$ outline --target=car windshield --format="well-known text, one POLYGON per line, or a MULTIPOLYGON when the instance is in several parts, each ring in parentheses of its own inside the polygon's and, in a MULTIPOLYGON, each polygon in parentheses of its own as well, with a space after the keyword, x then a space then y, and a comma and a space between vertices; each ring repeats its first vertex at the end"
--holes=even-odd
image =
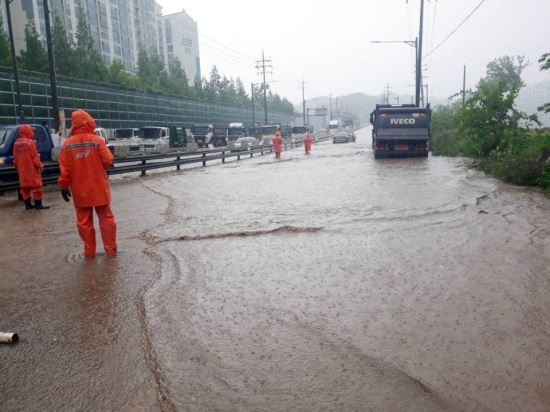
POLYGON ((8 136, 9 136, 12 129, 10 128, 0 128, 0 147, 2 147, 6 144, 8 140, 8 136))
POLYGON ((161 137, 161 129, 159 128, 140 128, 139 134, 141 138, 148 139, 157 139, 161 137))
POLYGON ((134 136, 135 135, 134 130, 135 129, 119 129, 115 131, 115 138, 130 138, 134 136))
POLYGON ((228 135, 233 136, 239 136, 244 134, 245 132, 244 128, 232 128, 228 129, 228 135))
POLYGON ((209 131, 209 127, 207 126, 193 126, 192 129, 192 133, 195 134, 207 134, 209 131))

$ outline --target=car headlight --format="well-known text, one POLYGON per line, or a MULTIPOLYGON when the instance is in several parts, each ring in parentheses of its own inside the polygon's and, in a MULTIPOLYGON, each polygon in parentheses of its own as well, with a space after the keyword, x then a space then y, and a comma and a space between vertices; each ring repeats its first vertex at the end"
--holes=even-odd
POLYGON ((3 157, 0 157, 0 167, 3 166, 5 166, 7 161, 7 158, 3 157))

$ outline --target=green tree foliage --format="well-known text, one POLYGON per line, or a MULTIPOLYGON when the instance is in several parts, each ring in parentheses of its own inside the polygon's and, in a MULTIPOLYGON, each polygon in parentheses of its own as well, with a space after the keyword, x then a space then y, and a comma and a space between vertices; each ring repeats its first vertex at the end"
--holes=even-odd
POLYGON ((55 15, 52 30, 52 45, 54 52, 54 56, 56 71, 59 74, 70 77, 77 77, 79 60, 75 50, 60 19, 55 15))
MULTIPOLYGON (((190 88, 187 75, 180 61, 176 58, 170 61, 168 71, 161 56, 140 49, 138 54, 137 73, 133 74, 127 72, 122 61, 115 59, 110 65, 106 65, 97 49, 84 13, 80 8, 76 44, 72 42, 59 18, 54 16, 52 40, 57 73, 69 77, 115 84, 130 88, 178 96, 183 96, 248 108, 251 106, 251 100, 242 81, 238 77, 236 80, 220 74, 216 66, 212 68, 209 78, 195 80, 194 85, 190 88)), ((41 46, 35 28, 29 26, 27 48, 23 55, 25 56, 25 68, 44 72, 48 72, 47 53, 41 46), (46 64, 39 65, 42 60, 46 64)), ((287 100, 269 92, 268 111, 290 114, 294 112, 293 105, 287 100)), ((263 89, 255 86, 254 91, 255 106, 259 113, 263 108, 263 89)), ((0 30, 0 60, 2 57, 2 42, 4 38, 0 30)), ((7 49, 7 63, 9 63, 9 49, 7 49)))
POLYGON ((523 57, 511 58, 507 56, 495 60, 487 65, 487 76, 479 81, 477 88, 466 102, 462 115, 461 125, 463 134, 470 138, 474 149, 479 157, 486 157, 494 150, 513 139, 521 135, 520 121, 531 121, 535 120, 518 111, 514 105, 517 96, 524 83, 521 79, 521 74, 525 66, 523 57))
MULTIPOLYGON (((550 53, 544 53, 538 61, 540 64, 540 70, 550 70, 550 53)), ((540 111, 542 111, 546 113, 550 113, 550 102, 549 102, 537 108, 540 111)))
POLYGON ((76 49, 75 50, 76 54, 79 58, 79 62, 76 69, 79 78, 96 81, 104 81, 106 78, 106 66, 97 50, 88 24, 82 9, 80 9, 78 25, 76 49))
MULTIPOLYGON (((155 92, 167 91, 167 90, 163 90, 163 85, 166 85, 168 76, 166 72, 164 63, 161 57, 155 54, 149 54, 141 48, 138 54, 138 76, 143 83, 143 87, 147 90, 155 92)), ((173 93, 173 91, 168 91, 169 92, 173 93)))
POLYGON ((169 66, 169 73, 166 79, 165 90, 172 90, 174 94, 179 95, 185 96, 189 96, 190 94, 187 76, 178 58, 175 58, 170 61, 169 66))
POLYGON ((5 67, 11 66, 11 56, 10 51, 9 40, 3 28, 2 19, 0 19, 0 66, 7 66, 5 67))
POLYGON ((47 52, 43 46, 33 21, 29 19, 25 27, 25 33, 26 49, 21 51, 19 60, 22 69, 25 69, 31 71, 44 72, 48 70, 48 57, 47 52))
POLYGON ((451 156, 458 155, 471 156, 475 154, 469 141, 463 138, 459 131, 461 111, 461 104, 456 103, 449 106, 438 106, 432 115, 432 119, 430 127, 431 131, 431 139, 430 146, 433 154, 438 155, 451 156))
POLYGON ((523 84, 521 74, 525 66, 523 58, 503 57, 488 64, 486 77, 480 80, 475 90, 467 100, 465 106, 456 105, 437 109, 433 114, 431 127, 432 133, 432 146, 434 154, 471 156, 477 159, 477 166, 483 170, 512 183, 545 187, 550 187, 550 167, 547 163, 550 156, 550 135, 529 130, 530 126, 538 123, 536 116, 528 116, 515 108, 514 102, 523 84))

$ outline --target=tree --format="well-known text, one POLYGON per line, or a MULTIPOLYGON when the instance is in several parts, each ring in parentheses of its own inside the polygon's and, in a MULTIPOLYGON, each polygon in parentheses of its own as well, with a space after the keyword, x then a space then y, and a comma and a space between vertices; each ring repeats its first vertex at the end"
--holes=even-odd
POLYGON ((511 56, 504 56, 494 60, 487 65, 487 75, 482 81, 488 82, 505 81, 506 86, 512 91, 519 91, 525 84, 521 78, 521 74, 527 65, 523 56, 509 57, 511 56))
POLYGON ((106 77, 106 67, 97 49, 84 13, 82 9, 80 9, 78 24, 77 35, 76 34, 77 41, 75 50, 79 60, 77 67, 79 78, 96 81, 103 81, 106 77))
POLYGON ((11 66, 11 59, 9 41, 3 28, 2 19, 0 19, 0 66, 11 66))
POLYGON ((26 49, 20 52, 20 58, 21 68, 31 71, 44 72, 48 72, 49 66, 47 53, 41 42, 37 31, 33 21, 29 19, 27 22, 25 29, 25 35, 26 49))
POLYGON ((79 73, 78 65, 79 61, 71 41, 70 43, 67 33, 58 16, 55 15, 52 32, 52 45, 54 52, 55 65, 57 73, 63 75, 70 77, 78 77, 79 73))
POLYGON ((461 131, 471 142, 477 155, 481 157, 486 157, 493 151, 510 142, 521 134, 519 125, 521 121, 536 121, 535 117, 526 115, 516 110, 514 102, 523 84, 521 73, 525 65, 519 56, 516 60, 507 56, 488 63, 486 77, 480 80, 475 91, 467 101, 461 117, 461 131))
MULTIPOLYGON (((546 53, 541 56, 541 58, 537 61, 541 64, 540 68, 541 72, 543 70, 550 70, 550 53, 546 53)), ((537 108, 540 111, 542 111, 546 113, 550 113, 550 102, 549 102, 537 108)))
POLYGON ((190 94, 189 91, 188 79, 184 69, 182 68, 180 60, 177 57, 170 60, 169 65, 169 73, 166 79, 165 90, 170 91, 174 94, 183 96, 187 96, 190 94))

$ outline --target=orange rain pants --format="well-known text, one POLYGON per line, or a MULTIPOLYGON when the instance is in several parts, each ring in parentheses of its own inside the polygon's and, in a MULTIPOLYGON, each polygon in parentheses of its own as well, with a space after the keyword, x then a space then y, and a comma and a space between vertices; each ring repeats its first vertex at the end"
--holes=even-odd
MULTIPOLYGON (((94 207, 75 207, 77 219, 77 228, 80 236, 84 244, 84 255, 91 258, 95 257, 96 249, 96 242, 95 231, 93 223, 93 213, 94 207)), ((95 210, 98 217, 101 234, 105 252, 107 256, 116 256, 117 252, 116 233, 116 223, 109 204, 101 206, 95 206, 95 210)))
POLYGON ((36 201, 37 200, 42 200, 43 194, 43 190, 42 186, 38 186, 40 187, 21 187, 20 189, 20 193, 24 201, 30 199, 31 197, 31 192, 32 194, 32 199, 36 201))

